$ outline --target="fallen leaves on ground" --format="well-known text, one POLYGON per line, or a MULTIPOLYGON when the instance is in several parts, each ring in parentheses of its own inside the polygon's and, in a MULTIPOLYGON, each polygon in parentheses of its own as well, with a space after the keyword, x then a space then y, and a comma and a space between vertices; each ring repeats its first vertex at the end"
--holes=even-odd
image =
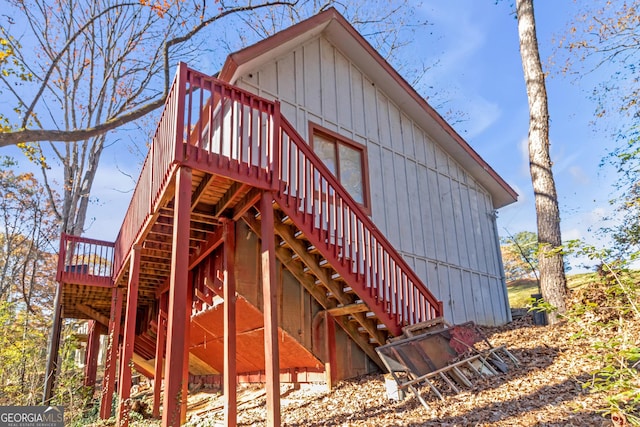
MULTIPOLYGON (((383 374, 369 375, 341 382, 330 392, 321 384, 282 385, 281 408, 282 425, 307 427, 322 426, 574 426, 598 426, 612 424, 597 411, 605 406, 604 395, 590 392, 582 387, 600 363, 597 358, 585 357, 593 352, 589 339, 574 339, 579 325, 568 323, 552 326, 533 326, 530 314, 505 326, 483 329, 494 346, 505 345, 520 360, 520 367, 509 370, 506 374, 475 380, 473 389, 464 389, 458 394, 447 393, 443 402, 427 390, 421 390, 430 408, 425 408, 411 394, 401 401, 389 400, 383 374)), ((266 396, 263 388, 254 385, 239 389, 238 426, 261 426, 266 424, 266 396)), ((223 421, 223 397, 215 394, 199 393, 190 397, 190 424, 196 426, 221 425, 223 421), (207 404, 192 405, 199 399, 206 399, 207 404)))

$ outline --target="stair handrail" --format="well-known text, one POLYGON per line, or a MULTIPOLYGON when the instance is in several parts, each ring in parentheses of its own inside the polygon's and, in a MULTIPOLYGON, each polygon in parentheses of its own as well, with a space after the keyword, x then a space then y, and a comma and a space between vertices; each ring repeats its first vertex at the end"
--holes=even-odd
POLYGON ((114 277, 119 274, 127 256, 140 233, 142 227, 152 211, 162 189, 166 184, 171 171, 171 165, 176 161, 181 159, 178 149, 182 147, 182 124, 184 120, 180 113, 181 98, 184 98, 184 89, 186 85, 186 73, 188 69, 184 63, 179 63, 177 71, 166 98, 163 109, 142 167, 121 227, 115 242, 114 277))
MULTIPOLYGON (((443 316, 443 304, 428 289, 417 275, 373 222, 360 206, 340 183, 287 119, 281 115, 280 120, 280 126, 286 138, 281 136, 277 146, 280 154, 291 153, 291 148, 281 146, 288 141, 292 142, 301 153, 310 161, 314 168, 332 189, 335 193, 348 207, 360 224, 369 231, 383 251, 382 259, 387 255, 400 269, 413 284, 413 289, 423 296, 430 306, 425 312, 414 312, 406 307, 388 307, 392 311, 398 312, 398 309, 402 310, 400 316, 396 316, 400 324, 412 324, 438 317, 443 316)), ((284 165, 291 162, 287 159, 282 158, 277 172, 279 180, 282 184, 278 190, 279 196, 286 199, 288 195, 287 179, 284 175, 284 165)))

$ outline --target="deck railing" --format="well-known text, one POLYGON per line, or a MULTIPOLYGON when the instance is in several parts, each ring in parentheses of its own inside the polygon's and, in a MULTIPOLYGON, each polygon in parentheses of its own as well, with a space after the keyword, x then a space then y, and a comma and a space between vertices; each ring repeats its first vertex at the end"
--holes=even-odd
POLYGON ((58 267, 56 280, 60 282, 71 283, 77 283, 98 286, 111 286, 113 273, 114 261, 114 243, 70 235, 63 233, 61 236, 58 263, 58 267))
POLYGON ((183 140, 182 130, 185 80, 187 68, 184 64, 180 64, 178 72, 167 96, 164 107, 147 156, 144 162, 115 244, 114 274, 118 274, 127 255, 130 251, 143 226, 153 211, 160 195, 170 176, 174 162, 182 160, 183 140))
POLYGON ((273 182, 272 171, 277 170, 277 156, 273 142, 277 135, 279 111, 277 104, 249 92, 188 68, 186 74, 184 125, 185 133, 182 138, 186 145, 184 163, 205 166, 223 170, 228 177, 253 184, 258 187, 269 188, 273 182))

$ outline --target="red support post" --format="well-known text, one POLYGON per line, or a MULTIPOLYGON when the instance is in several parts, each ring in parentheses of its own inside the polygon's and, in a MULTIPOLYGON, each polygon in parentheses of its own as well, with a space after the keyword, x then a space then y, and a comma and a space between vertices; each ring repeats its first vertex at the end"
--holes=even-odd
POLYGON ((116 366, 118 353, 123 293, 122 289, 117 287, 112 289, 112 298, 109 325, 109 341, 107 347, 107 357, 104 376, 102 394, 100 413, 100 419, 106 419, 110 418, 111 414, 112 405, 115 386, 116 366))
POLYGON ((167 294, 162 294, 160 297, 160 306, 158 312, 158 318, 157 323, 158 327, 156 341, 156 347, 154 373, 153 402, 152 416, 155 418, 159 418, 160 399, 163 377, 163 364, 164 358, 166 337, 167 309, 167 294))
POLYGON ((176 191, 174 208, 172 254, 167 331, 167 347, 164 378, 165 382, 165 388, 163 404, 162 426, 179 426, 181 418, 181 401, 187 397, 182 395, 183 370, 185 353, 185 335, 186 329, 188 274, 191 189, 191 180, 192 174, 190 168, 180 167, 176 174, 176 191))
POLYGON ((224 409, 225 425, 229 427, 235 427, 237 424, 237 391, 236 387, 237 381, 236 357, 236 287, 234 270, 235 268, 235 224, 232 220, 224 218, 223 221, 223 239, 224 243, 223 264, 224 273, 223 278, 224 319, 224 366, 223 377, 224 385, 223 389, 224 399, 224 409))
POLYGON ((88 320, 88 338, 85 353, 85 374, 83 384, 84 386, 93 388, 96 382, 98 358, 100 339, 100 335, 101 325, 95 320, 88 320))
POLYGON ((275 240, 273 202, 273 198, 271 192, 263 192, 261 199, 261 223, 262 245, 261 251, 262 267, 263 295, 264 307, 263 311, 264 319, 265 370, 266 382, 267 412, 266 420, 268 427, 279 427, 281 422, 280 405, 279 353, 278 338, 278 326, 277 317, 278 313, 277 298, 275 240))
POLYGON ((179 62, 177 68, 177 74, 176 78, 177 86, 177 92, 175 95, 176 108, 175 117, 176 122, 175 123, 175 150, 174 157, 175 161, 180 162, 186 160, 184 139, 185 127, 185 112, 186 92, 188 68, 185 62, 179 62))
POLYGON ((141 248, 139 245, 134 245, 130 259, 129 281, 128 286, 122 353, 120 364, 119 383, 118 382, 119 399, 117 415, 117 425, 120 427, 127 427, 129 419, 131 379, 132 374, 131 370, 135 339, 135 331, 139 281, 141 248))
POLYGON ((275 100, 274 105, 274 109, 272 119, 273 123, 271 148, 272 150, 271 154, 272 158, 271 171, 270 179, 272 180, 271 184, 271 188, 276 191, 279 191, 282 177, 281 168, 282 159, 281 158, 282 149, 281 144, 281 125, 280 102, 275 100))
POLYGON ((188 274, 187 289, 186 311, 185 326, 186 324, 184 335, 184 357, 182 375, 182 393, 183 399, 181 400, 180 423, 182 424, 186 423, 188 387, 189 375, 189 361, 190 339, 190 331, 191 315, 193 303, 193 274, 190 270, 188 274))

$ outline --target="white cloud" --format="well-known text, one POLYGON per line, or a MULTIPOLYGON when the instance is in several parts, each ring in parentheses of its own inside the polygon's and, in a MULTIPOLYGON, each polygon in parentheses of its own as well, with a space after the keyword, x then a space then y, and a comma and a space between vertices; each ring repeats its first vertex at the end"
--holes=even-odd
POLYGON ((465 136, 470 139, 480 134, 492 125, 498 121, 502 114, 501 108, 496 104, 477 95, 470 99, 466 113, 469 115, 469 121, 466 127, 467 131, 465 136))
POLYGON ((519 146, 521 155, 522 164, 521 169, 521 173, 526 176, 530 176, 529 159, 528 136, 521 138, 519 146))
POLYGON ((577 228, 570 228, 572 229, 564 230, 562 232, 562 236, 563 240, 580 240, 584 239, 584 231, 577 228))
MULTIPOLYGON (((421 9, 438 33, 438 37, 431 37, 438 42, 427 45, 421 55, 431 57, 438 62, 429 72, 428 77, 436 92, 434 99, 444 101, 443 108, 451 108, 462 111, 467 119, 456 126, 462 130, 465 138, 470 139, 482 133, 501 118, 502 110, 498 104, 487 99, 480 94, 481 90, 471 83, 476 80, 472 78, 478 55, 486 44, 486 23, 474 10, 475 5, 471 2, 465 5, 442 2, 430 2, 421 9), (433 50, 436 46, 438 51, 433 50)), ((487 83, 479 79, 480 84, 484 87, 487 83)))
POLYGON ((572 177, 575 183, 583 185, 588 185, 591 181, 590 177, 586 174, 583 168, 579 166, 572 166, 567 170, 572 177))
POLYGON ((452 4, 445 2, 429 2, 422 10, 435 29, 439 29, 442 35, 439 39, 438 46, 442 52, 431 52, 438 60, 438 66, 429 74, 435 81, 446 80, 453 75, 459 75, 461 70, 465 70, 473 55, 478 52, 485 42, 485 33, 479 24, 478 17, 473 14, 471 8, 462 7, 458 4, 452 4))

